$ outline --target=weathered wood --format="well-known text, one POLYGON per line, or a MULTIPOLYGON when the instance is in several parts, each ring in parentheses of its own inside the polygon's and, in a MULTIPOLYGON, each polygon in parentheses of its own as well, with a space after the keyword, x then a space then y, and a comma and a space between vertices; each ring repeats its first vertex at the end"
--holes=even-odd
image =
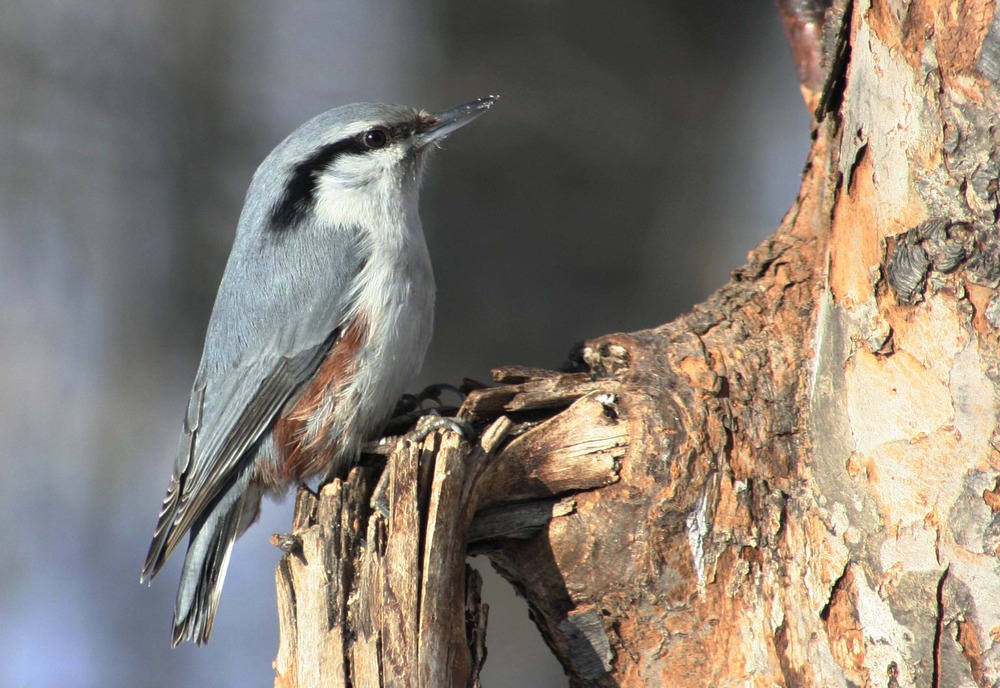
POLYGON ((486 659, 486 634, 488 611, 488 605, 484 604, 481 597, 482 587, 482 579, 478 572, 470 566, 466 566, 465 601, 465 624, 472 670, 467 684, 469 688, 481 688, 479 676, 486 659))
POLYGON ((419 667, 419 684, 425 686, 455 686, 467 684, 471 673, 470 654, 464 631, 465 571, 465 549, 455 543, 464 543, 467 526, 463 493, 467 463, 457 435, 451 433, 445 437, 434 458, 434 473, 426 526, 424 531, 425 543, 419 617, 419 662, 410 666, 419 667))
MULTIPOLYGON (((317 497, 301 489, 297 499, 294 533, 274 538, 286 553, 277 570, 282 642, 276 662, 276 686, 303 688, 310 686, 475 686, 485 657, 486 610, 480 601, 478 575, 464 564, 469 537, 522 538, 572 511, 572 502, 553 500, 551 496, 592 489, 614 482, 628 439, 613 399, 614 382, 596 386, 585 376, 534 372, 530 376, 544 380, 544 385, 519 384, 503 397, 529 399, 531 404, 549 406, 573 402, 567 412, 541 424, 530 421, 520 424, 495 414, 472 449, 456 434, 435 432, 419 443, 404 438, 388 454, 383 472, 373 465, 354 468, 346 481, 334 480, 317 497)), ((481 422, 491 417, 482 405, 467 411, 481 422)))
POLYGON ((483 552, 488 550, 490 541, 505 539, 514 539, 527 540, 536 536, 554 518, 567 515, 573 511, 576 502, 571 498, 532 501, 508 506, 483 509, 476 514, 468 535, 469 551, 483 552))
POLYGON ((367 511, 365 500, 366 485, 375 477, 371 469, 355 468, 346 484, 336 480, 325 487, 318 500, 306 490, 300 490, 297 498, 295 524, 300 527, 294 532, 295 546, 281 561, 276 571, 280 636, 281 641, 275 663, 275 685, 284 688, 302 688, 319 685, 323 682, 342 683, 347 679, 346 659, 349 647, 343 622, 347 615, 347 597, 337 594, 352 578, 351 568, 355 563, 362 543, 355 522, 364 518, 367 511))
POLYGON ((579 373, 531 380, 523 383, 475 390, 469 394, 459 413, 460 416, 473 418, 488 417, 501 413, 549 409, 566 405, 586 394, 603 392, 608 389, 608 382, 592 381, 587 373, 579 373))
POLYGON ((564 412, 519 436, 500 451, 480 489, 484 492, 478 507, 484 508, 500 503, 507 503, 547 497, 572 491, 592 489, 615 482, 618 478, 618 464, 625 451, 628 438, 625 423, 612 415, 613 403, 609 399, 603 403, 592 395, 579 400, 564 412))
POLYGON ((560 624, 559 629, 567 638, 570 651, 569 657, 576 675, 585 680, 595 681, 612 669, 611 663, 613 656, 609 641, 600 617, 594 609, 572 610, 560 624))
POLYGON ((420 594, 419 575, 421 560, 421 525, 417 507, 419 445, 404 441, 401 448, 392 455, 386 469, 389 473, 388 494, 389 511, 379 571, 382 579, 381 591, 374 586, 368 590, 370 597, 364 600, 367 604, 380 611, 381 664, 383 681, 388 685, 417 686, 418 681, 412 667, 418 666, 420 594))
POLYGON ((494 382, 508 385, 525 383, 526 382, 561 377, 561 373, 552 370, 527 366, 507 366, 494 369, 490 372, 494 382))

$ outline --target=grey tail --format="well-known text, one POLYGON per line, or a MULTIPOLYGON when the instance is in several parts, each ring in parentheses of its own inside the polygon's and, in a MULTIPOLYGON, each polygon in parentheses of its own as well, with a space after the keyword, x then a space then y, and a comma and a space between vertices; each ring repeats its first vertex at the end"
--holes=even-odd
POLYGON ((172 644, 175 648, 181 641, 189 641, 201 645, 209 640, 234 541, 255 521, 259 511, 261 492, 255 485, 244 487, 243 494, 239 494, 240 488, 235 485, 192 526, 190 540, 183 567, 174 613, 172 637, 172 644))

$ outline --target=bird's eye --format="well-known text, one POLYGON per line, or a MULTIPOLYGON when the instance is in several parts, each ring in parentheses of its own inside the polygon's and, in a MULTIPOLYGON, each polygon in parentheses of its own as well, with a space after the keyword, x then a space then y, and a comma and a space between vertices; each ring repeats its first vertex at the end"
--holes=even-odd
POLYGON ((366 147, 370 149, 379 149, 385 147, 388 142, 388 135, 383 129, 371 129, 363 134, 363 141, 366 147))

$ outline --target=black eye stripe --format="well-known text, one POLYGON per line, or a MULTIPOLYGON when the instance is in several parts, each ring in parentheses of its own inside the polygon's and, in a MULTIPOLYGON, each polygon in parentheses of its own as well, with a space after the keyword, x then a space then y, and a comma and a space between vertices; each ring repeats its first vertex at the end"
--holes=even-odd
POLYGON ((289 229, 306 215, 314 205, 316 187, 320 173, 342 155, 363 155, 386 147, 404 137, 410 136, 416 128, 415 124, 396 126, 375 126, 357 134, 323 146, 312 154, 293 166, 287 180, 281 197, 271 210, 271 231, 280 232, 289 229), (384 144, 373 146, 366 138, 376 132, 381 132, 385 138, 384 144))
POLYGON ((284 231, 300 220, 311 208, 315 201, 314 197, 318 175, 339 156, 346 153, 359 153, 364 151, 354 138, 347 138, 324 146, 294 166, 286 182, 281 199, 276 203, 271 212, 271 229, 275 231, 284 231))

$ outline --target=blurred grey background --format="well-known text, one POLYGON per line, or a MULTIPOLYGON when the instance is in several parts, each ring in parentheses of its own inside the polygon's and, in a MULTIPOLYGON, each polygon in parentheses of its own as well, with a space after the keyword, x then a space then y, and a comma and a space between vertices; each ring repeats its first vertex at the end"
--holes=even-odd
MULTIPOLYGON (((176 556, 150 589, 138 586, 139 571, 166 482, 204 330, 250 175, 269 149, 300 123, 328 107, 358 100, 400 102, 437 110, 494 92, 503 98, 485 117, 450 140, 433 162, 421 205, 440 288, 436 336, 419 385, 469 376, 485 380, 494 364, 560 365, 573 342, 604 333, 655 326, 703 299, 777 223, 794 198, 809 139, 808 121, 774 7, 770 2, 650 0, 609 3, 527 0, 493 3, 357 0, 223 3, 217 0, 0 0, 0 439, 0 684, 7 686, 270 686, 277 636, 270 533, 288 530, 292 502, 266 508, 263 520, 236 547, 212 642, 205 648, 169 649, 168 632, 181 556, 176 556)), ((525 605, 494 577, 485 590, 491 607, 486 684, 495 687, 565 686, 565 680, 528 620, 525 605)))

